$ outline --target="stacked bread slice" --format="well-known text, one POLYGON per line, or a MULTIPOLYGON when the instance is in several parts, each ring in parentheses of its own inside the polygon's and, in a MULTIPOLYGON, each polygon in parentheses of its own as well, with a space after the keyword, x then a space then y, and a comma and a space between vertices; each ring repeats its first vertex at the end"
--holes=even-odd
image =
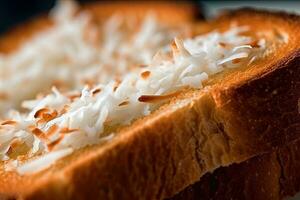
MULTIPOLYGON (((296 143, 300 135, 299 128, 299 74, 299 30, 300 20, 298 16, 245 9, 236 11, 231 11, 212 21, 193 23, 192 28, 193 37, 183 34, 171 43, 171 47, 158 52, 143 68, 125 66, 128 73, 119 75, 113 82, 99 80, 100 84, 92 82, 78 95, 73 95, 68 91, 53 89, 53 93, 23 104, 29 111, 7 115, 11 118, 2 121, 0 132, 3 136, 1 148, 0 193, 5 198, 36 199, 160 199, 169 198, 200 179, 200 183, 190 186, 199 191, 200 197, 215 198, 252 198, 240 183, 250 186, 249 193, 260 189, 252 179, 240 174, 256 171, 265 175, 260 183, 272 188, 272 193, 261 192, 261 199, 265 193, 270 198, 281 198, 294 192, 297 187, 290 181, 295 189, 291 192, 280 187, 274 183, 277 178, 266 176, 263 172, 273 170, 278 177, 287 164, 280 166, 284 162, 284 155, 295 155, 285 153, 286 145, 296 143), (232 189, 240 187, 247 193, 237 193, 219 187, 213 191, 207 184, 213 178, 218 185, 229 176, 232 184, 223 183, 232 189), (216 171, 212 176, 204 174, 216 171)), ((195 14, 186 11, 195 10, 188 6, 182 8, 175 6, 169 10, 161 5, 154 5, 153 10, 172 27, 187 29, 179 24, 190 24, 195 14), (174 12, 176 19, 169 20, 168 13, 174 12)), ((96 23, 102 23, 103 19, 121 6, 95 5, 84 6, 85 12, 94 13, 96 23)), ((24 39, 10 43, 9 35, 0 46, 10 52, 23 43, 24 39)), ((47 22, 34 22, 29 35, 35 32, 35 28, 50 27, 52 22, 46 19, 47 22)), ((197 192, 184 192, 174 198, 198 198, 197 192)), ((138 10, 138 16, 143 16, 145 6, 133 7, 138 10)), ((10 34, 17 36, 19 30, 10 34)), ((156 37, 151 37, 146 39, 152 41, 156 37)), ((92 34, 88 34, 88 38, 94 38, 92 34)), ((78 13, 73 15, 83 17, 78 13)), ((139 57, 139 52, 133 52, 139 57)))
POLYGON ((300 178, 299 173, 299 141, 297 141, 284 147, 262 155, 257 156, 239 164, 234 164, 228 167, 223 167, 216 170, 212 173, 209 173, 202 177, 201 177, 200 181, 186 188, 171 199, 283 199, 293 196, 300 191, 300 186, 299 182, 300 178))
MULTIPOLYGON (((293 196, 300 191, 300 178, 298 170, 299 166, 298 157, 299 159, 299 139, 291 143, 287 143, 282 147, 278 147, 271 151, 255 157, 241 163, 219 168, 213 172, 207 174, 203 177, 195 184, 188 187, 183 191, 171 199, 282 199, 293 196)), ((285 13, 274 13, 244 9, 239 11, 229 12, 224 16, 220 16, 219 20, 230 17, 250 18, 250 14, 252 16, 261 17, 264 22, 264 26, 269 23, 273 23, 273 31, 277 25, 285 27, 283 20, 288 24, 297 23, 299 17, 294 15, 289 15, 285 13)), ((283 122, 283 127, 279 128, 285 136, 288 134, 295 135, 299 134, 300 130, 299 125, 299 106, 296 105, 299 100, 299 89, 300 79, 295 79, 289 84, 297 90, 288 92, 289 98, 294 98, 294 106, 290 107, 286 113, 280 113, 278 117, 287 117, 288 113, 294 112, 296 117, 292 119, 288 119, 288 123, 283 122), (295 80, 296 86, 292 85, 295 80)), ((298 57, 297 55, 292 65, 298 70, 289 73, 299 74, 298 57)), ((275 107, 281 109, 279 104, 275 107)), ((261 115, 269 115, 266 113, 261 113, 261 115)), ((292 37, 300 33, 294 33, 292 37)), ((297 31, 296 26, 293 30, 297 31)), ((296 50, 294 55, 298 54, 296 50)))

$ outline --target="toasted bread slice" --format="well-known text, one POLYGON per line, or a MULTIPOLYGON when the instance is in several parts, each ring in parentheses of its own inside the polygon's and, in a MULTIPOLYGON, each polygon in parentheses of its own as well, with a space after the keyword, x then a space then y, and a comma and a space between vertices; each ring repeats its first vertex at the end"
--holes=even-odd
POLYGON ((252 158, 240 164, 234 164, 228 167, 223 167, 216 170, 212 173, 208 173, 201 178, 200 181, 188 187, 170 199, 177 200, 182 199, 186 200, 199 199, 239 199, 278 200, 293 196, 300 191, 300 179, 299 166, 300 168, 299 157, 300 141, 297 141, 282 148, 280 148, 272 152, 252 158))
POLYGON ((185 91, 170 102, 148 116, 135 122, 130 126, 120 129, 114 139, 101 145, 96 145, 82 149, 59 161, 50 168, 39 173, 22 176, 14 172, 1 172, 0 179, 0 192, 5 197, 12 197, 26 199, 85 199, 89 198, 110 199, 159 199, 169 197, 199 179, 202 175, 219 167, 244 161, 252 157, 288 143, 299 138, 299 114, 297 110, 299 95, 299 79, 300 69, 298 65, 300 58, 298 40, 300 21, 298 17, 280 13, 272 13, 249 10, 241 10, 228 13, 217 20, 209 23, 209 30, 218 29, 227 30, 232 22, 249 27, 248 34, 256 38, 264 37, 271 44, 264 56, 248 66, 233 69, 216 75, 207 81, 205 90, 191 90, 185 91))

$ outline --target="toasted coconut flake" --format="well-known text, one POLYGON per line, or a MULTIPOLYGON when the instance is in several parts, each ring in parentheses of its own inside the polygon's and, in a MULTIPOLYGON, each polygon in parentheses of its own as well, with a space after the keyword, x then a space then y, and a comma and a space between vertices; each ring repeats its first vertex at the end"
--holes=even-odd
POLYGON ((41 118, 43 114, 44 113, 49 112, 49 109, 47 108, 42 108, 40 109, 34 114, 34 118, 41 118))
POLYGON ((116 82, 114 87, 113 88, 114 93, 118 88, 119 84, 119 82, 116 82))
POLYGON ((259 44, 259 40, 254 40, 250 43, 248 44, 253 48, 260 48, 261 46, 259 44))
POLYGON ((14 138, 10 144, 10 147, 13 148, 15 148, 21 144, 23 144, 23 140, 22 142, 19 138, 15 138, 15 140, 14 138))
POLYGON ((41 118, 42 119, 39 119, 36 123, 37 127, 38 126, 47 122, 47 121, 41 118))
POLYGON ((174 92, 166 95, 143 95, 138 98, 138 101, 146 103, 155 103, 161 101, 170 99, 174 97, 175 97, 181 93, 181 91, 176 91, 178 92, 174 92))
POLYGON ((17 121, 13 120, 8 120, 3 122, 0 124, 4 126, 5 125, 16 125, 17 123, 17 121))
POLYGON ((50 151, 63 140, 64 136, 62 135, 60 135, 58 139, 57 137, 57 139, 53 141, 48 144, 47 143, 47 147, 50 151))
POLYGON ((223 42, 219 42, 219 44, 222 48, 226 48, 229 47, 229 44, 223 42))
POLYGON ((189 55, 190 57, 190 54, 186 49, 184 46, 184 42, 183 40, 179 38, 175 38, 172 44, 171 45, 172 50, 173 54, 173 57, 184 56, 188 57, 189 55))
POLYGON ((146 79, 150 76, 151 72, 149 71, 145 71, 141 73, 141 77, 144 79, 146 79))
POLYGON ((70 129, 67 127, 63 127, 65 128, 61 128, 59 132, 62 134, 66 134, 74 132, 80 130, 78 129, 70 129))
POLYGON ((94 95, 102 91, 101 90, 100 88, 97 88, 93 90, 92 93, 94 95))
POLYGON ((47 138, 44 132, 40 129, 36 127, 31 130, 31 131, 34 135, 38 137, 38 138, 45 139, 47 138))
POLYGON ((74 94, 68 95, 68 97, 71 101, 75 101, 74 100, 81 97, 81 93, 78 93, 74 94))
POLYGON ((172 51, 174 56, 178 55, 179 54, 179 50, 176 44, 175 40, 174 39, 171 44, 171 49, 172 51))
POLYGON ((232 63, 235 64, 239 63, 243 60, 239 58, 232 60, 232 63))
POLYGON ((47 122, 48 122, 57 117, 58 116, 58 112, 55 110, 51 113, 42 113, 42 119, 46 121, 47 122))
POLYGON ((46 134, 48 137, 51 136, 57 132, 59 128, 59 127, 55 124, 53 125, 47 130, 46 134))
POLYGON ((129 101, 125 101, 121 102, 118 106, 124 106, 129 104, 129 101))

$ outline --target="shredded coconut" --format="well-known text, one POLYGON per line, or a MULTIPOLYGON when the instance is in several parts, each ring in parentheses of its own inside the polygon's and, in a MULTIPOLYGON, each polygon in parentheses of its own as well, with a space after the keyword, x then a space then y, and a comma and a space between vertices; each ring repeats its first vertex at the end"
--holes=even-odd
POLYGON ((18 168, 21 173, 37 171, 50 165, 58 159, 71 153, 68 149, 74 150, 89 145, 96 144, 104 140, 109 141, 113 136, 109 128, 130 123, 135 119, 150 114, 160 103, 177 95, 183 87, 188 87, 201 89, 205 80, 214 74, 221 72, 227 68, 246 66, 265 47, 251 47, 252 38, 240 35, 246 27, 232 27, 226 32, 222 33, 214 31, 207 34, 184 40, 176 38, 172 44, 172 51, 164 53, 159 52, 149 63, 147 67, 127 73, 122 79, 96 85, 91 88, 87 86, 79 94, 63 93, 53 87, 53 93, 39 99, 24 102, 23 106, 31 111, 24 114, 16 112, 11 113, 11 120, 3 121, 0 127, 0 156, 1 160, 11 159, 12 151, 21 155, 26 154, 29 158, 43 152, 41 158, 18 168), (56 157, 54 152, 65 152, 56 157), (47 160, 46 165, 40 164, 47 160), (17 139, 19 143, 12 143, 17 139))
POLYGON ((87 84, 92 85, 100 81, 103 82, 108 81, 112 75, 120 75, 135 66, 148 64, 157 50, 163 47, 170 42, 175 35, 179 34, 180 30, 167 27, 157 22, 155 16, 150 12, 141 24, 124 16, 120 16, 114 15, 101 25, 97 25, 92 22, 90 14, 86 12, 82 12, 75 14, 78 9, 76 4, 71 1, 58 1, 61 3, 54 8, 50 15, 54 22, 54 26, 46 30, 39 33, 25 43, 22 47, 12 54, 6 55, 0 55, 0 116, 5 114, 7 110, 14 108, 18 108, 23 100, 34 98, 39 93, 49 90, 54 85, 59 88, 64 90, 79 89, 87 84))

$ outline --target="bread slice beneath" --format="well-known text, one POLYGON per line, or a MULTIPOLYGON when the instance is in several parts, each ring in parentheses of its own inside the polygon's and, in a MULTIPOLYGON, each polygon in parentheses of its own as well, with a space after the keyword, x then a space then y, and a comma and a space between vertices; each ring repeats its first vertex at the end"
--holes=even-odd
POLYGON ((121 129, 113 140, 104 144, 87 147, 58 162, 50 168, 44 171, 33 175, 21 176, 13 172, 0 171, 0 192, 5 197, 18 197, 24 199, 87 199, 91 198, 108 199, 159 199, 169 197, 198 180, 202 175, 219 167, 244 161, 254 156, 265 152, 299 138, 299 121, 298 102, 299 96, 300 52, 298 46, 300 21, 298 17, 284 14, 272 13, 249 10, 239 10, 224 15, 215 21, 209 23, 209 30, 217 29, 226 30, 232 22, 250 27, 249 34, 258 38, 260 34, 273 43, 268 49, 264 57, 255 61, 251 65, 228 71, 211 78, 205 85, 210 86, 205 90, 194 90, 186 91, 147 117, 136 121, 131 125, 121 129), (288 35, 288 42, 284 40, 288 35))
POLYGON ((293 196, 300 191, 300 174, 299 169, 300 165, 299 161, 300 151, 300 141, 298 140, 286 146, 265 154, 257 156, 239 164, 234 164, 228 167, 222 167, 216 170, 201 177, 200 181, 186 188, 182 192, 169 199, 178 200, 182 199, 186 200, 201 199, 244 199, 273 200, 282 199, 293 196))

